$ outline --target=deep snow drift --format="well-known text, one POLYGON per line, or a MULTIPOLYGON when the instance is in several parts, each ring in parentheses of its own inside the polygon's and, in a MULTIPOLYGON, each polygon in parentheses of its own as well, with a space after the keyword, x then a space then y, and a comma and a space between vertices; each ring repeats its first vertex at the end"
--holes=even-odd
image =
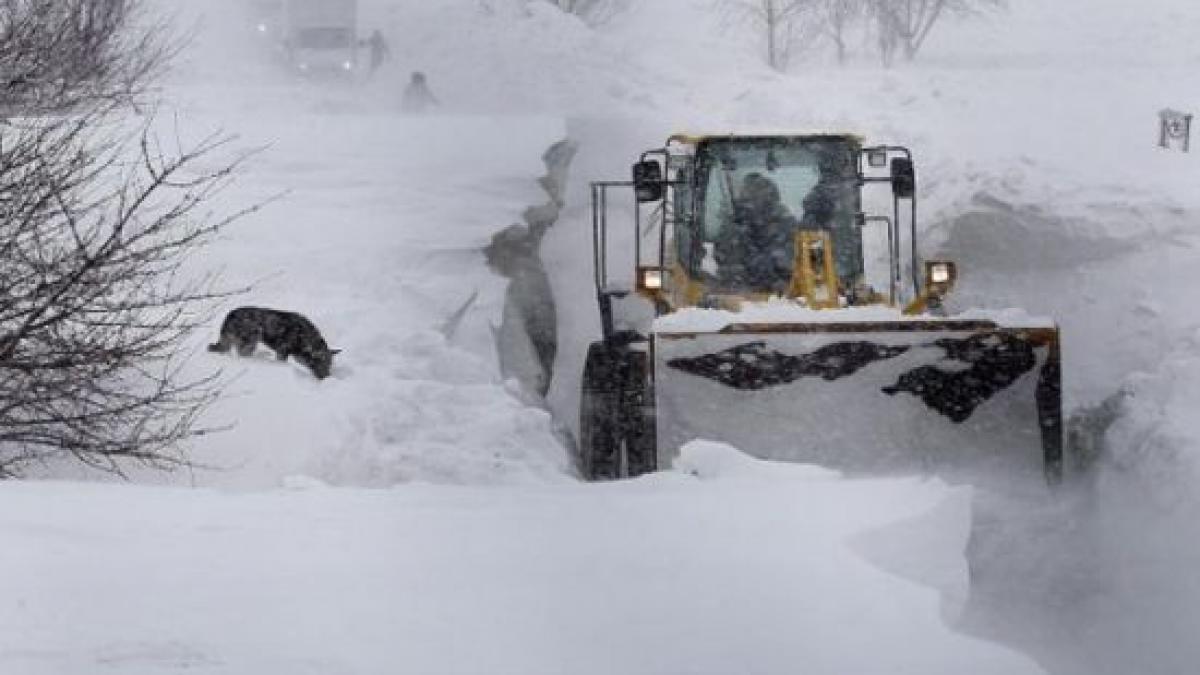
POLYGON ((0 491, 0 522, 9 545, 0 565, 3 578, 22 580, 0 618, 0 671, 27 675, 110 672, 135 675, 191 670, 235 675, 361 673, 650 674, 675 673, 991 673, 1005 675, 1042 672, 1025 656, 950 632, 940 615, 959 611, 968 576, 960 553, 967 533, 966 491, 919 480, 844 482, 831 473, 806 467, 765 465, 713 444, 695 444, 681 461, 680 472, 609 485, 501 489, 418 486, 376 491, 313 488, 250 495, 75 484, 11 485, 0 491), (867 561, 890 563, 925 584, 905 581, 867 561))
MULTIPOLYGON (((317 385, 296 365, 209 355, 197 335, 195 369, 223 367, 236 377, 211 420, 237 426, 195 445, 195 458, 224 468, 163 477, 138 473, 135 480, 246 488, 313 487, 249 495, 60 483, 2 486, 3 531, 17 553, 0 562, 20 598, 1 614, 0 670, 26 673, 159 672, 186 667, 228 671, 475 672, 506 663, 510 672, 731 672, 904 672, 1025 672, 1030 663, 1002 649, 947 632, 946 624, 1024 650, 1055 673, 1190 672, 1200 657, 1191 634, 1197 622, 1197 432, 1187 420, 1197 401, 1196 226, 1195 157, 1155 148, 1157 109, 1196 106, 1199 11, 1184 0, 1120 3, 1014 0, 1009 16, 936 32, 920 63, 885 72, 862 60, 843 70, 801 63, 787 76, 766 71, 742 29, 721 28, 707 0, 653 0, 594 32, 536 0, 363 1, 363 23, 386 31, 396 57, 373 80, 352 88, 291 81, 238 28, 236 2, 168 2, 186 21, 208 13, 166 94, 186 134, 223 126, 249 147, 267 144, 222 205, 235 206, 288 193, 232 230, 207 260, 234 284, 258 282, 247 302, 304 310, 344 352, 331 380, 317 385), (1071 406, 1095 406, 1124 389, 1092 474, 1055 500, 1016 504, 994 495, 970 495, 934 481, 844 481, 795 467, 744 468, 738 456, 721 451, 691 467, 711 483, 674 474, 613 486, 573 486, 568 456, 548 412, 500 376, 492 336, 503 302, 503 280, 486 269, 481 248, 544 194, 535 186, 544 147, 567 135, 580 144, 565 216, 542 246, 558 300, 561 339, 551 404, 563 424, 572 424, 582 351, 597 334, 584 197, 588 179, 624 178, 633 156, 679 129, 847 129, 912 146, 917 155, 927 254, 947 253, 962 265, 961 308, 1020 309, 1058 319, 1064 328, 1067 390, 1071 406), (445 104, 439 116, 413 119, 395 114, 402 82, 420 68, 445 104), (477 291, 458 331, 449 338, 437 329, 477 291), (424 483, 523 484, 501 488, 431 487, 424 483), (348 486, 403 486, 385 491, 321 488, 319 481, 348 486)), ((49 477, 74 478, 76 472, 52 466, 49 477)))

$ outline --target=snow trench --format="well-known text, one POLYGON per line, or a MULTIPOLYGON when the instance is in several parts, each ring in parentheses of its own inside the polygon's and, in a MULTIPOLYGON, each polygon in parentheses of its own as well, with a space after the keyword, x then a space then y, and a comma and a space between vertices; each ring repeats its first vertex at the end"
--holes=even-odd
POLYGON ((541 243, 546 233, 556 224, 563 209, 568 172, 577 150, 576 144, 564 139, 549 147, 542 157, 547 172, 538 181, 548 197, 546 202, 528 207, 523 214, 523 223, 515 223, 497 233, 484 251, 490 268, 509 279, 501 322, 495 333, 501 371, 505 379, 516 379, 525 390, 544 400, 553 378, 553 368, 558 348, 557 311, 550 281, 540 255, 541 243))

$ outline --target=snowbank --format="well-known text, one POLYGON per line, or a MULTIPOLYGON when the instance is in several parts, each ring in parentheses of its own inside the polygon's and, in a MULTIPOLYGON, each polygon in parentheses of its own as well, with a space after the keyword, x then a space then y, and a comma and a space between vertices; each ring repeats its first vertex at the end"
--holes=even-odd
POLYGON ((1099 547, 1111 590, 1096 617, 1097 633, 1117 642, 1132 664, 1147 672, 1188 672, 1200 659, 1200 648, 1190 637, 1190 628, 1200 624, 1200 581, 1192 571, 1200 568, 1200 542, 1194 535, 1200 511, 1200 422, 1195 413, 1200 403, 1200 335, 1167 356, 1157 371, 1133 375, 1125 384, 1121 412, 1104 438, 1105 455, 1099 467, 1096 486, 1099 547), (1154 617, 1153 630, 1131 631, 1118 617, 1154 617))
POLYGON ((1135 373, 1124 382, 1116 417, 1103 439, 1106 448, 1100 488, 1108 490, 1122 489, 1139 495, 1136 501, 1166 514, 1200 509, 1200 495, 1194 487, 1200 483, 1200 420, 1194 413, 1200 403, 1200 333, 1165 356, 1162 364, 1152 372, 1135 373))
POLYGON ((895 575, 917 573, 930 583, 965 579, 964 530, 945 526, 945 510, 967 506, 940 482, 912 480, 849 482, 819 473, 752 463, 727 448, 697 446, 690 454, 704 481, 680 473, 617 484, 513 490, 411 486, 383 492, 315 487, 244 495, 138 487, 42 483, 0 485, 0 535, 7 544, 0 571, 13 590, 0 616, 0 671, 29 675, 83 675, 110 670, 130 675, 189 669, 233 675, 358 673, 697 674, 988 673, 1007 675, 1042 672, 1027 659, 1005 649, 953 633, 943 623, 938 592, 895 575), (896 536, 919 544, 898 556, 896 536))
POLYGON ((683 446, 672 466, 673 471, 705 480, 738 478, 761 479, 774 477, 787 478, 791 480, 830 480, 841 476, 838 472, 811 465, 763 461, 747 455, 729 444, 704 440, 694 440, 683 446))

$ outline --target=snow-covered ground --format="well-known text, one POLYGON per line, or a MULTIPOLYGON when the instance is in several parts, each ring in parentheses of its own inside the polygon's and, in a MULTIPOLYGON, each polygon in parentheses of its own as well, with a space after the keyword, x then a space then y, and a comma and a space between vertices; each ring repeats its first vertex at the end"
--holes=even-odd
POLYGON ((234 469, 200 483, 271 485, 290 472, 341 484, 388 485, 416 479, 455 483, 543 481, 565 476, 570 468, 546 412, 528 404, 500 378, 493 337, 504 301, 502 280, 485 267, 482 249, 495 231, 518 219, 523 208, 544 199, 536 183, 542 150, 563 136, 562 123, 550 118, 439 117, 403 120, 385 112, 334 113, 274 109, 257 121, 233 120, 246 143, 271 143, 228 199, 252 199, 278 193, 283 197, 234 227, 214 252, 230 284, 258 282, 238 303, 295 309, 311 317, 333 346, 341 349, 331 379, 317 382, 299 364, 278 365, 269 354, 253 360, 203 353, 204 366, 217 365, 236 375, 225 400, 210 413, 209 421, 236 425, 202 446, 198 459, 234 469), (464 304, 469 307, 452 333, 443 327, 464 304))
MULTIPOLYGON (((13 591, 0 617, 0 673, 298 672, 697 672, 1038 672, 1018 648, 1053 673, 1187 673, 1200 661, 1197 520, 1200 453, 1190 412, 1200 400, 1200 315, 1192 306, 1200 217, 1195 156, 1157 149, 1156 114, 1161 107, 1195 108, 1200 10, 1189 1, 1012 0, 1008 16, 936 32, 920 64, 884 71, 862 59, 842 70, 802 61, 787 75, 765 70, 741 29, 721 28, 709 0, 653 0, 594 31, 534 0, 362 0, 364 24, 385 30, 396 58, 372 80, 355 87, 322 87, 289 80, 238 29, 236 1, 162 0, 199 32, 167 91, 164 117, 191 136, 224 127, 246 148, 265 145, 220 204, 228 209, 285 194, 231 229, 206 260, 233 285, 256 282, 244 302, 302 310, 343 353, 331 379, 317 384, 297 365, 208 354, 197 335, 195 372, 222 366, 235 378, 209 420, 236 426, 193 447, 195 459, 221 468, 164 476, 137 471, 136 482, 200 485, 198 490, 56 482, 0 485, 0 531, 9 543, 0 570, 13 591), (580 144, 564 216, 542 248, 558 302, 560 343, 550 407, 570 426, 583 350, 598 333, 591 283, 585 181, 624 177, 634 156, 679 129, 847 129, 911 146, 917 155, 927 252, 953 256, 961 269, 960 308, 1020 308, 1061 321, 1069 405, 1089 407, 1126 390, 1094 472, 1053 499, 1018 503, 929 480, 848 481, 807 468, 759 465, 723 449, 699 445, 679 472, 619 485, 577 485, 552 417, 500 374, 492 336, 503 302, 503 280, 485 268, 481 246, 543 196, 535 184, 544 147, 567 135, 580 144), (424 70, 444 106, 436 117, 407 118, 394 110, 410 70, 424 70), (449 337, 438 328, 476 292, 460 328, 449 337)), ((51 466, 44 478, 80 479, 76 471, 51 466)))
MULTIPOLYGON (((268 488, 295 474, 342 485, 385 486, 415 480, 451 483, 516 483, 567 480, 573 471, 548 414, 500 376, 494 336, 504 302, 504 280, 485 267, 483 250, 494 233, 518 219, 525 208, 548 199, 536 182, 545 171, 540 154, 566 134, 562 119, 546 116, 480 116, 467 113, 407 119, 354 88, 306 86, 272 77, 270 69, 223 86, 183 79, 160 111, 164 134, 183 133, 187 139, 219 131, 236 135, 229 152, 253 151, 239 178, 214 205, 225 213, 261 203, 262 208, 236 222, 206 254, 203 265, 219 271, 225 288, 251 288, 227 306, 254 305, 299 311, 311 319, 338 354, 331 378, 318 382, 298 363, 279 364, 265 346, 252 358, 206 353, 204 345, 216 339, 219 320, 197 340, 189 374, 200 376, 220 367, 228 378, 224 397, 202 420, 208 427, 229 428, 194 445, 190 457, 202 468, 165 475, 134 470, 137 480, 235 488, 268 488)), ((75 475, 73 468, 53 467, 48 474, 60 478, 75 475)))
POLYGON ((23 583, 12 587, 0 619, 0 672, 28 675, 109 672, 136 675, 188 671, 235 674, 428 673, 555 675, 562 673, 991 673, 1005 675, 1042 672, 1028 659, 1012 651, 951 632, 942 619, 943 611, 958 611, 968 581, 961 550, 967 531, 964 491, 918 480, 845 483, 830 473, 806 467, 761 465, 726 447, 697 445, 677 472, 622 484, 511 489, 413 486, 377 491, 313 488, 245 495, 62 483, 7 486, 0 494, 0 524, 8 541, 0 575, 23 583), (902 581, 880 565, 922 576, 925 585, 902 581))

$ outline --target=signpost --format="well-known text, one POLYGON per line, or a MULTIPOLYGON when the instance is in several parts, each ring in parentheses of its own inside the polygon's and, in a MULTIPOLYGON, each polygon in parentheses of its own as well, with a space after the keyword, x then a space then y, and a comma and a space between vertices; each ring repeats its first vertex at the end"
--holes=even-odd
POLYGON ((1190 128, 1193 115, 1167 108, 1159 111, 1160 123, 1160 132, 1159 145, 1163 148, 1169 148, 1177 141, 1181 141, 1182 152, 1190 152, 1190 128))

